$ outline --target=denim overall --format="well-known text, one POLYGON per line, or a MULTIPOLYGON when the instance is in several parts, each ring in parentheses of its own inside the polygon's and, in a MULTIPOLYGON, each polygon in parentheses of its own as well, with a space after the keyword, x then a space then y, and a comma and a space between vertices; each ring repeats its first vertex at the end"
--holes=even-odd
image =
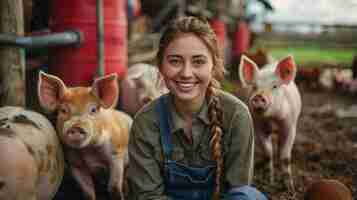
POLYGON ((215 175, 216 167, 215 165, 203 167, 196 167, 188 166, 179 163, 175 161, 171 160, 171 154, 172 148, 170 131, 169 124, 169 118, 171 115, 169 114, 164 102, 164 98, 160 97, 157 105, 156 106, 156 111, 160 119, 159 124, 160 124, 161 142, 163 147, 164 159, 164 174, 165 192, 171 199, 176 200, 210 200, 215 186, 215 175))

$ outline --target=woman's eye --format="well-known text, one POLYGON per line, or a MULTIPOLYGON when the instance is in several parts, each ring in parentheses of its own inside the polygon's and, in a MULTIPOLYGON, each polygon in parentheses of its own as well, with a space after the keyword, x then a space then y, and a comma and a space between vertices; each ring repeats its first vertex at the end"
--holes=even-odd
POLYGON ((179 64, 181 62, 177 59, 170 59, 169 62, 170 64, 175 66, 179 64))
POLYGON ((279 87, 277 85, 273 85, 273 89, 277 89, 279 87))
POLYGON ((196 65, 202 65, 206 63, 207 62, 203 59, 197 59, 192 62, 196 65))

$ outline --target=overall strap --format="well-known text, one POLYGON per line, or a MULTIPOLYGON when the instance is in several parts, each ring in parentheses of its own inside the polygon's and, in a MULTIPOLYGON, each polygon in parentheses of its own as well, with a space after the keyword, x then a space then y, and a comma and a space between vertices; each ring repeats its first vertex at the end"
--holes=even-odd
POLYGON ((164 97, 165 96, 161 96, 158 101, 156 105, 156 111, 159 117, 159 126, 160 132, 161 142, 163 146, 163 150, 164 154, 166 160, 170 158, 171 152, 172 151, 171 136, 169 124, 169 115, 167 107, 165 106, 164 97))

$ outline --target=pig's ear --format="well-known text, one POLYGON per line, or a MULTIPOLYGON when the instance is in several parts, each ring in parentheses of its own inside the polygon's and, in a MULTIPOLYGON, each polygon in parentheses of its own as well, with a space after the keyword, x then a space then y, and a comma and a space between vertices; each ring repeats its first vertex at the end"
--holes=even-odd
POLYGON ((242 55, 239 67, 239 76, 240 80, 244 86, 251 84, 255 78, 259 70, 256 64, 246 56, 244 55, 242 55))
POLYGON ((93 82, 92 89, 93 93, 100 101, 101 105, 105 108, 112 108, 116 106, 118 100, 119 90, 117 75, 114 73, 111 74, 97 79, 93 82))
POLYGON ((292 56, 289 56, 279 61, 275 70, 275 73, 279 78, 282 82, 282 83, 287 84, 294 80, 296 75, 296 66, 292 56))
POLYGON ((136 87, 141 88, 145 88, 145 84, 143 76, 145 75, 143 74, 141 74, 131 79, 135 82, 136 87))
POLYGON ((162 72, 158 72, 158 87, 160 91, 164 91, 168 89, 167 88, 166 83, 162 74, 160 73, 162 72))
POLYGON ((40 71, 39 75, 38 86, 38 95, 39 101, 41 106, 47 110, 52 112, 56 109, 63 97, 66 90, 66 86, 65 85, 61 79, 53 75, 48 74, 41 71, 40 71))

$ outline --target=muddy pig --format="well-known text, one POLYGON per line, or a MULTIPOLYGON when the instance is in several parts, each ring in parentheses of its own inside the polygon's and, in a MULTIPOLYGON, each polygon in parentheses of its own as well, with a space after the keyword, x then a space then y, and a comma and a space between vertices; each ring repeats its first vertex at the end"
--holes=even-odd
POLYGON ((48 200, 53 198, 57 191, 63 178, 64 168, 64 159, 61 145, 54 128, 44 115, 19 107, 6 106, 0 108, 0 200, 48 200))
POLYGON ((120 83, 120 98, 119 102, 120 106, 120 110, 122 110, 132 116, 134 116, 137 111, 147 103, 168 91, 161 75, 157 67, 147 64, 143 63, 139 63, 134 65, 129 68, 127 74, 124 78, 120 83))
POLYGON ((293 182, 291 168, 291 154, 295 138, 298 119, 301 112, 302 103, 300 94, 294 81, 296 74, 297 68, 292 57, 289 56, 279 61, 265 66, 259 70, 255 63, 243 55, 239 68, 240 72, 240 77, 243 87, 249 88, 247 104, 252 114, 257 138, 263 150, 263 152, 269 166, 270 174, 270 181, 274 183, 274 164, 272 132, 276 132, 278 137, 278 157, 280 166, 283 173, 282 177, 285 185, 293 189, 293 182))
POLYGON ((79 185, 87 199, 92 200, 96 199, 94 177, 99 171, 103 171, 109 172, 110 178, 109 177, 108 189, 111 195, 123 199, 123 190, 124 169, 127 162, 127 148, 129 136, 129 132, 132 121, 131 117, 124 113, 111 109, 116 105, 119 91, 118 88, 117 76, 113 74, 102 77, 95 80, 91 87, 67 87, 62 80, 55 76, 40 72, 39 76, 38 91, 41 106, 47 110, 57 112, 56 126, 57 132, 64 146, 65 157, 69 164, 72 175, 79 185))

